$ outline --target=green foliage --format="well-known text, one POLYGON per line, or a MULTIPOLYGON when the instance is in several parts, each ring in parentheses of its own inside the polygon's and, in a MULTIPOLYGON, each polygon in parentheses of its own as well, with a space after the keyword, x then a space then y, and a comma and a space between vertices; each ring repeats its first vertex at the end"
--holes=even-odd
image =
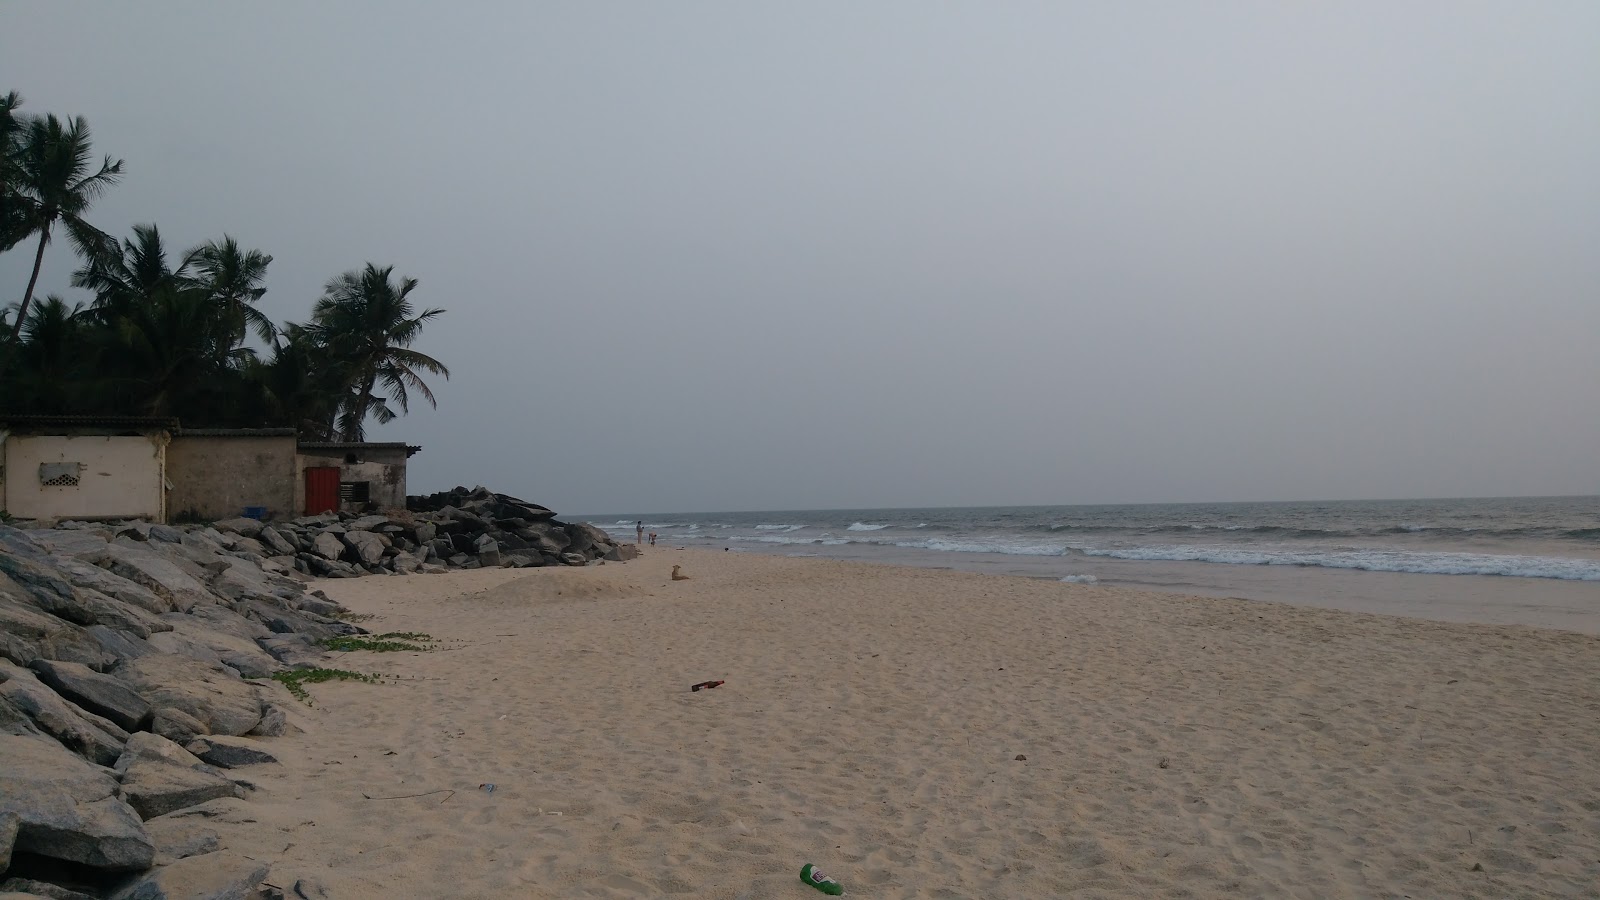
POLYGON ((299 700, 311 706, 310 695, 303 685, 314 683, 320 683, 332 680, 350 680, 377 683, 380 679, 379 675, 361 673, 348 670, 323 668, 291 670, 277 673, 271 676, 273 680, 280 682, 299 700))
POLYGON ((308 323, 276 325, 259 308, 272 255, 245 247, 229 234, 179 253, 170 252, 156 224, 135 225, 129 238, 119 241, 93 227, 83 217, 94 200, 121 178, 123 162, 107 157, 97 166, 86 121, 22 115, 19 94, 0 95, 0 253, 15 247, 33 250, 32 274, 20 302, 0 311, 0 412, 48 414, 137 414, 178 418, 189 427, 294 427, 308 440, 362 439, 367 418, 386 422, 408 411, 411 393, 436 402, 422 374, 449 376, 444 364, 411 348, 424 324, 443 310, 414 311, 409 298, 418 281, 392 277, 393 267, 366 266, 330 280, 308 323), (33 302, 45 246, 63 228, 83 260, 70 283, 92 295, 86 305, 51 297, 33 302), (266 346, 264 355, 245 345, 252 336, 266 346))
POLYGON ((436 648, 422 645, 435 641, 432 637, 423 633, 413 632, 391 632, 377 635, 357 635, 333 637, 320 640, 320 645, 327 649, 337 651, 348 651, 363 650, 375 652, 393 652, 410 651, 425 652, 436 648))

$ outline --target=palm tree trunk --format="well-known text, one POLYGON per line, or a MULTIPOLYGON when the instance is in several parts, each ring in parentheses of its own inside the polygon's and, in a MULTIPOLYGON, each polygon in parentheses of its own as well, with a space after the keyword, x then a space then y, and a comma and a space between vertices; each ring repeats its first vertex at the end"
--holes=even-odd
POLYGON ((17 319, 12 328, 9 341, 13 343, 17 340, 26 318, 32 295, 38 279, 42 265, 42 258, 49 236, 49 227, 48 222, 41 230, 39 243, 30 279, 20 307, 17 319))

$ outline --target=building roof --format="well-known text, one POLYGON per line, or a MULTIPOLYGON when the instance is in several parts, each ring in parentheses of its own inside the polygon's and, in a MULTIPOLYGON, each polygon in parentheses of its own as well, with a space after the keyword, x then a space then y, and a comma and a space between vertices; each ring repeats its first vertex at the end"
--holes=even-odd
POLYGON ((293 428, 188 428, 181 428, 180 436, 209 437, 296 437, 299 433, 293 428))
POLYGON ((177 418, 157 417, 78 415, 14 415, 0 414, 0 427, 36 432, 55 430, 134 431, 142 432, 155 431, 176 431, 180 426, 177 418))
POLYGON ((408 458, 421 450, 420 446, 406 444, 402 442, 299 442, 298 447, 303 450, 328 450, 332 451, 353 450, 404 450, 408 458))

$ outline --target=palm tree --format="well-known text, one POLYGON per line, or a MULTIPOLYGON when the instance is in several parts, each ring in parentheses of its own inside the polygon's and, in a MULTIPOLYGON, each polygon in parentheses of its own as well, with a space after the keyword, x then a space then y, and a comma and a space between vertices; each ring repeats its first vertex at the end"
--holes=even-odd
MULTIPOLYGON (((81 303, 70 306, 58 296, 52 295, 33 305, 21 334, 21 340, 12 346, 19 372, 18 397, 29 409, 41 412, 87 412, 76 405, 90 362, 81 341, 84 324, 81 303)), ((12 412, 26 411, 13 406, 12 412)))
POLYGON ((0 253, 9 249, 26 237, 29 211, 24 199, 16 190, 21 139, 27 120, 16 113, 23 101, 19 94, 13 91, 0 98, 0 253))
MULTIPOLYGON (((337 409, 337 432, 343 441, 361 441, 364 436, 364 423, 369 414, 382 424, 396 418, 396 413, 376 391, 380 383, 403 414, 409 411, 408 389, 417 391, 432 405, 437 405, 432 392, 421 378, 420 371, 450 377, 447 367, 431 357, 408 348, 420 334, 423 324, 445 310, 432 308, 415 315, 408 296, 418 283, 414 278, 403 278, 397 283, 391 280, 392 266, 380 268, 368 262, 363 271, 349 271, 331 280, 315 307, 308 333, 345 370, 344 390, 337 409)), ((328 431, 336 430, 330 418, 328 431)))
POLYGON ((195 262, 196 280, 207 288, 215 302, 223 308, 223 314, 233 323, 241 342, 247 329, 253 329, 264 343, 272 343, 277 331, 271 320, 253 305, 265 294, 264 280, 267 267, 274 258, 257 250, 243 251, 234 238, 225 234, 222 241, 211 241, 199 248, 195 262))
POLYGON ((137 305, 147 302, 159 290, 165 287, 185 286, 191 283, 190 269, 201 254, 199 248, 188 251, 175 269, 169 266, 166 247, 156 224, 133 225, 133 237, 119 243, 109 237, 101 244, 87 252, 85 265, 72 274, 71 286, 89 289, 95 294, 91 313, 106 321, 128 313, 137 305))
POLYGON ((14 342, 23 325, 41 269, 44 252, 57 221, 64 226, 73 242, 87 255, 95 253, 109 238, 82 218, 98 195, 121 179, 123 161, 105 157, 97 172, 93 170, 90 132, 83 117, 70 118, 65 124, 53 114, 27 120, 16 161, 16 183, 12 193, 22 196, 27 215, 23 234, 39 234, 39 241, 30 278, 9 338, 14 342))

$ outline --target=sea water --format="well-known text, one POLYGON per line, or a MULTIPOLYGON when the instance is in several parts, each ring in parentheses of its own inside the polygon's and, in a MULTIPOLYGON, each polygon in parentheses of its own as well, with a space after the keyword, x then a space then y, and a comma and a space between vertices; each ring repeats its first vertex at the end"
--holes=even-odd
POLYGON ((1257 599, 1456 620, 1542 625, 1600 633, 1600 496, 1532 498, 825 510, 594 516, 589 520, 630 541, 640 518, 668 546, 728 549, 919 565, 1257 599))

